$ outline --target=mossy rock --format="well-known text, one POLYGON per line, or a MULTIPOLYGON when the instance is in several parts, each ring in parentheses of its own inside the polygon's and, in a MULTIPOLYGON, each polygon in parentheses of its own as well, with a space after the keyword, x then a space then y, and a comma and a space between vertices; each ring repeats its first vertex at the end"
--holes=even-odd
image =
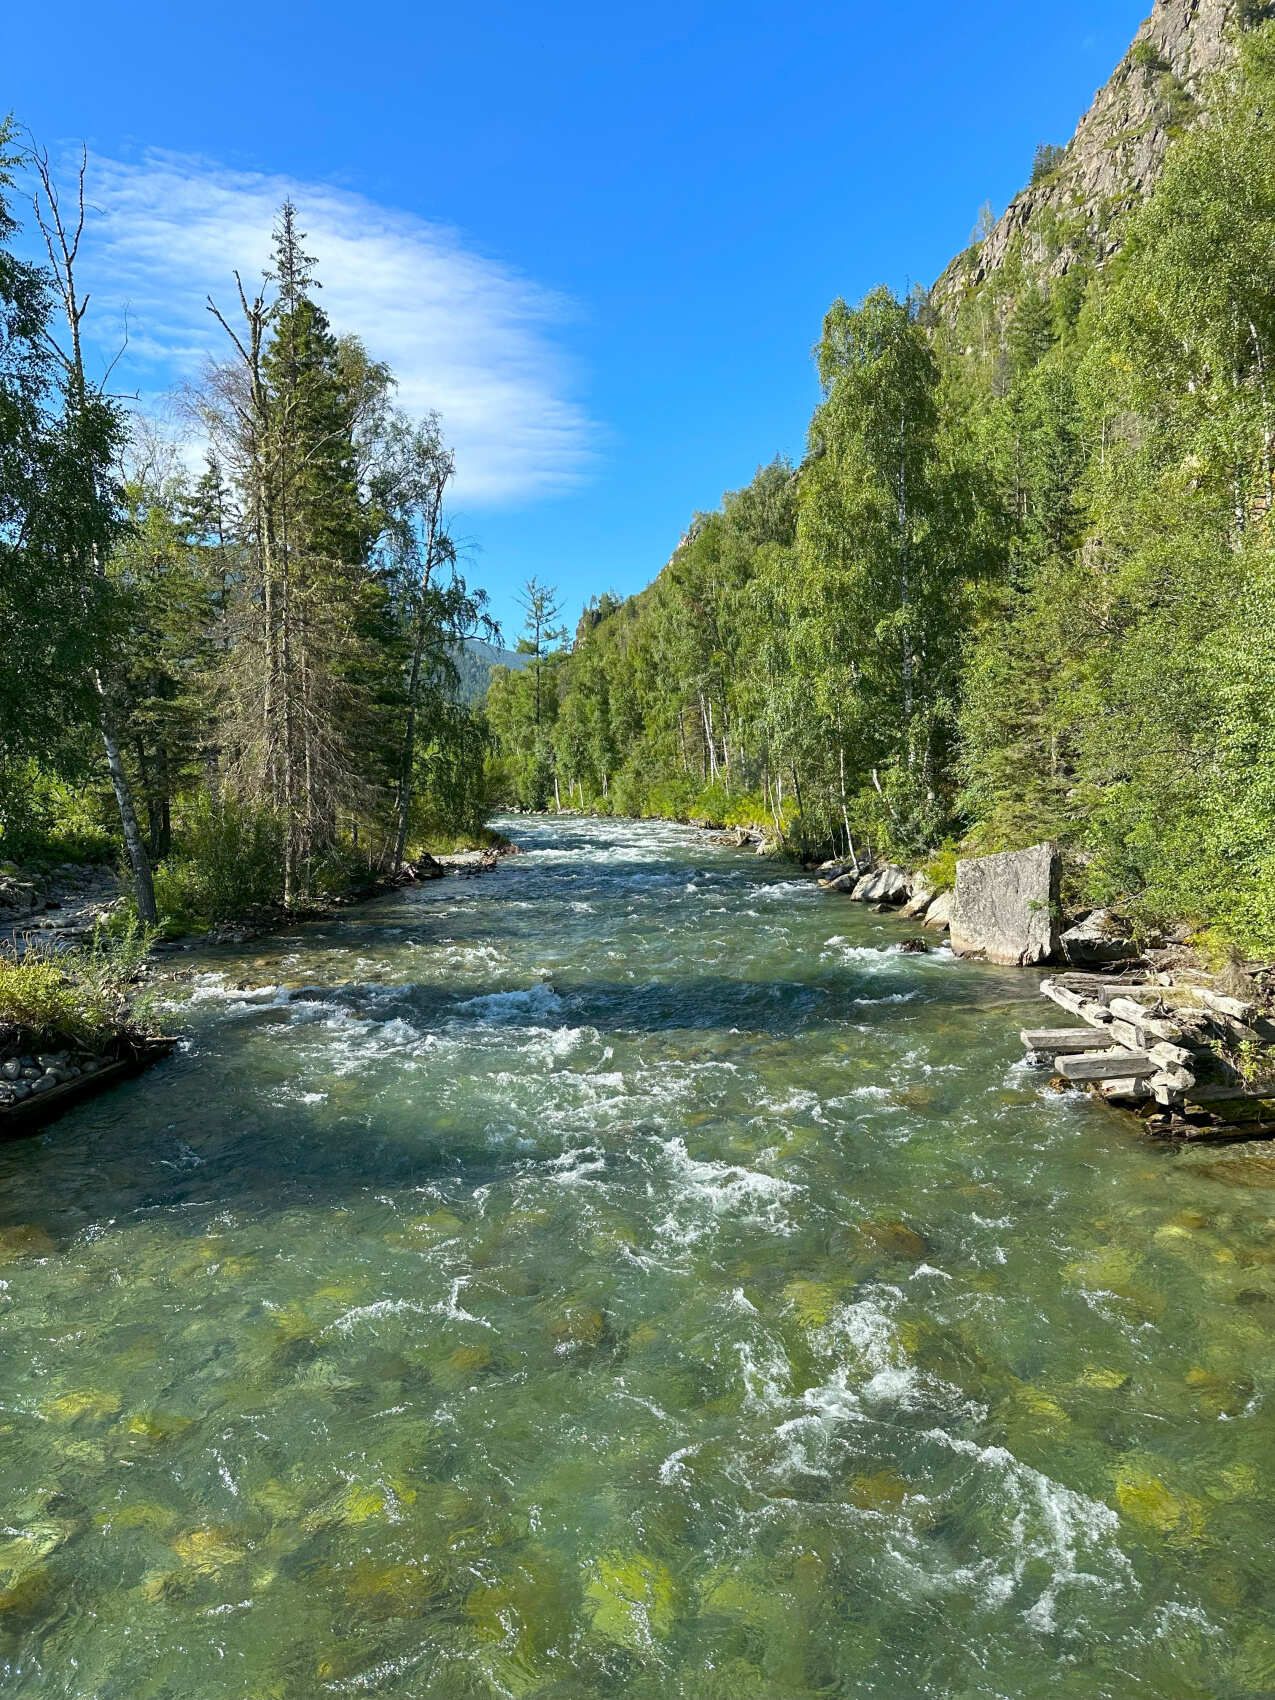
POLYGON ((903 1505, 909 1490, 907 1485, 897 1473, 888 1468, 868 1475, 857 1475, 850 1482, 848 1496, 850 1503, 859 1509, 875 1512, 895 1511, 903 1505))
POLYGON ((1011 1394, 1013 1405, 1037 1426, 1055 1427, 1070 1424, 1070 1416, 1057 1400, 1039 1388, 1026 1383, 1017 1386, 1011 1394))
POLYGON ((98 1514, 94 1521, 100 1526, 118 1530, 143 1530, 166 1537, 178 1521, 178 1513, 167 1507, 150 1502, 136 1501, 98 1514))
POLYGON ((187 1432, 193 1425, 193 1419, 172 1413, 153 1411, 134 1414, 122 1425, 127 1436, 156 1445, 161 1445, 187 1432))
POLYGON ((796 1315, 799 1322, 805 1327, 816 1328, 825 1326, 830 1320, 837 1302, 836 1290, 829 1284, 796 1278, 783 1288, 783 1298, 796 1315))
POLYGON ((264 1512, 274 1520, 292 1522, 300 1517, 304 1508, 304 1498, 302 1490, 291 1484, 275 1478, 270 1478, 247 1493, 250 1503, 264 1512))
POLYGON ((36 1564, 0 1587, 0 1619, 28 1619, 40 1616, 55 1594, 53 1578, 48 1568, 36 1564))
POLYGON ((1236 1382, 1201 1367, 1194 1367, 1188 1371, 1185 1379, 1200 1410, 1207 1416, 1233 1418, 1240 1414, 1252 1396, 1252 1383, 1245 1381, 1236 1382))
POLYGON ((466 1385, 474 1379, 496 1368, 495 1356, 491 1348, 484 1344, 477 1343, 456 1347, 438 1368, 438 1379, 445 1385, 456 1388, 466 1385))
POLYGON ((1103 1392, 1114 1392, 1121 1391, 1129 1385, 1131 1378, 1129 1373, 1102 1366, 1094 1365, 1086 1368, 1078 1379, 1076 1385, 1087 1390, 1103 1392))
POLYGON ((568 1351, 580 1348, 592 1348, 600 1345, 606 1333, 606 1322, 602 1311, 593 1307, 582 1305, 572 1305, 550 1325, 550 1332, 558 1351, 568 1351))
POLYGON ((247 1550, 241 1539, 222 1526, 206 1525, 189 1530, 171 1543, 173 1550, 186 1568, 196 1575, 209 1576, 218 1574, 247 1557, 247 1550))
POLYGON ((477 1640, 489 1646, 501 1646, 514 1655, 525 1675, 529 1675, 559 1648, 567 1648, 572 1634, 575 1598, 557 1559, 542 1547, 525 1549, 514 1569, 474 1589, 465 1600, 465 1613, 477 1640))
POLYGON ((122 1401, 117 1395, 101 1390, 82 1390, 67 1393, 47 1402, 42 1408, 48 1419, 61 1423, 73 1423, 82 1419, 94 1422, 102 1422, 118 1414, 121 1408, 122 1401))
POLYGON ((43 1259, 56 1251, 55 1242, 45 1230, 35 1225, 25 1224, 0 1229, 0 1264, 5 1264, 26 1258, 43 1259))
POLYGON ((1174 1545, 1195 1544, 1203 1539, 1205 1531, 1205 1508, 1202 1502, 1190 1496, 1173 1492, 1145 1461, 1131 1459, 1122 1464, 1116 1473, 1116 1500, 1121 1513, 1132 1521, 1165 1537, 1174 1545))
POLYGON ((900 1220, 888 1219, 867 1221, 858 1225, 858 1235, 863 1249, 868 1253, 882 1255, 891 1260, 916 1263, 924 1260, 930 1248, 924 1235, 900 1220))
POLYGON ((424 1564, 406 1562, 385 1564, 370 1557, 357 1562, 345 1579, 344 1590, 347 1601, 363 1615, 374 1620, 418 1617, 443 1590, 442 1578, 437 1571, 424 1564))
POLYGON ((434 1242, 454 1238, 464 1232, 465 1222, 452 1211, 440 1209, 426 1215, 412 1219, 408 1225, 412 1235, 434 1242))
POLYGON ((1119 1246, 1112 1245, 1094 1249, 1064 1266, 1063 1276, 1070 1284, 1092 1290, 1109 1290, 1120 1293, 1128 1289, 1135 1277, 1136 1263, 1131 1254, 1119 1246))
POLYGON ((677 1612, 677 1590, 671 1574, 663 1564, 643 1553, 607 1555, 597 1561, 594 1575, 585 1588, 585 1601, 593 1631, 608 1640, 640 1651, 654 1640, 667 1638, 675 1625, 677 1612))
POLYGON ((713 1570, 700 1588, 700 1608, 705 1613, 743 1619, 748 1622, 763 1624, 773 1615, 778 1601, 774 1590, 740 1575, 736 1570, 713 1570))

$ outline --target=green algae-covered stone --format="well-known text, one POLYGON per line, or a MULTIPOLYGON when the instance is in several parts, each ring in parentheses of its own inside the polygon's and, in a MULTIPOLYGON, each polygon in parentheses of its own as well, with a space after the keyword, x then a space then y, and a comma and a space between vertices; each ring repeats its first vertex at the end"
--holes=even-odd
POLYGON ((611 1554, 598 1560, 593 1577, 585 1587, 585 1601, 593 1630, 607 1639, 639 1650, 655 1640, 667 1637, 675 1624, 677 1599, 674 1581, 665 1565, 643 1553, 611 1554))

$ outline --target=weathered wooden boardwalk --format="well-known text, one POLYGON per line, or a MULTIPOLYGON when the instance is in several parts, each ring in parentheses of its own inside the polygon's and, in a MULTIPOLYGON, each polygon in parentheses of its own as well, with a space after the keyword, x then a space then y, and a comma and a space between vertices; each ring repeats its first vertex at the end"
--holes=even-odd
POLYGON ((1042 980, 1040 993, 1085 1025, 1021 1030, 1020 1038, 1030 1057, 1051 1065, 1064 1081, 1094 1085, 1109 1101, 1147 1112, 1150 1131, 1191 1137, 1242 1137, 1275 1132, 1275 1026, 1253 1005, 1198 984, 1169 984, 1167 976, 1141 978, 1069 972, 1042 980))

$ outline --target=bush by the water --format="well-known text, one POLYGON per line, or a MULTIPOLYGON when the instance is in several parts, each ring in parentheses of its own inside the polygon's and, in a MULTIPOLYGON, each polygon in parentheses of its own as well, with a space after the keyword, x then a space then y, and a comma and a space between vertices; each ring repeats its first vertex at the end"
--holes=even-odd
POLYGON ((253 809, 228 797, 217 801, 201 796, 180 818, 177 828, 178 850, 154 869, 156 901, 164 930, 170 933, 197 931, 282 900, 282 837, 277 819, 267 811, 253 809))
POLYGON ((0 956, 0 1033, 34 1045, 78 1044, 97 1050, 119 1035, 137 1030, 144 1016, 136 985, 154 935, 134 922, 111 936, 100 930, 89 946, 57 955, 0 956))

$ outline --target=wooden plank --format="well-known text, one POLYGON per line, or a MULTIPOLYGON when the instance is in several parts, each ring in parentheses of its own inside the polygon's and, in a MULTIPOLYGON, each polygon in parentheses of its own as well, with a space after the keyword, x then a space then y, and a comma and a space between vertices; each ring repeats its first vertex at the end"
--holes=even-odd
POLYGON ((1038 1029, 1024 1029, 1020 1031, 1020 1039, 1026 1049, 1052 1055, 1071 1054, 1092 1051, 1095 1044, 1095 1029, 1087 1026, 1082 1028, 1038 1029))
POLYGON ((1058 1059, 1058 1071, 1065 1079, 1073 1081, 1097 1081, 1121 1079, 1145 1079, 1159 1072, 1157 1065, 1147 1053, 1116 1048, 1105 1051, 1093 1051, 1077 1055, 1063 1056, 1058 1059))
POLYGON ((1135 1000, 1125 997, 1113 997, 1109 1005, 1113 1016, 1139 1029, 1144 1037, 1173 1042, 1182 1034, 1180 1024, 1172 1019, 1156 1016, 1135 1000))
POLYGON ((1095 999, 1088 997, 1057 980, 1047 978, 1041 981, 1040 989, 1042 994, 1069 1012, 1080 1016, 1094 1026, 1104 1025, 1111 1020, 1109 1011, 1095 999))
POLYGON ((1148 1084, 1145 1080, 1138 1078, 1119 1078, 1098 1083, 1097 1089, 1107 1101, 1122 1103, 1144 1102, 1151 1094, 1148 1084))

